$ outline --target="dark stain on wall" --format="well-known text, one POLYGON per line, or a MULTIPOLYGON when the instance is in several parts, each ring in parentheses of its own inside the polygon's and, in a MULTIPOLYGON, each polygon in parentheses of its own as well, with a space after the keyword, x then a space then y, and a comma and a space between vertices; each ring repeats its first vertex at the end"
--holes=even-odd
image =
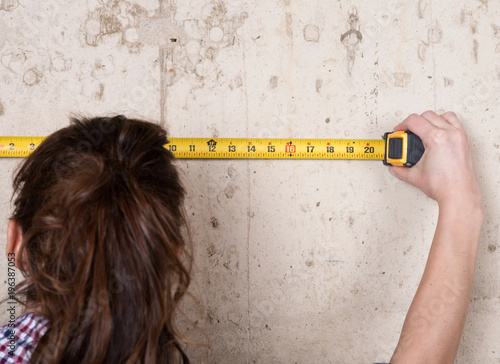
POLYGON ((272 76, 269 81, 269 87, 272 89, 276 88, 278 85, 278 77, 276 76, 272 76))
POLYGON ((318 93, 320 93, 323 83, 323 80, 321 79, 316 79, 315 86, 317 94, 318 93))
POLYGON ((357 52, 359 43, 362 41, 363 37, 360 31, 360 24, 356 8, 349 15, 349 19, 350 29, 341 35, 340 39, 341 43, 346 47, 347 53, 346 57, 348 74, 351 75, 352 69, 355 61, 356 53, 357 52))
POLYGON ((213 229, 217 229, 219 226, 219 222, 217 218, 216 217, 212 217, 210 221, 211 223, 211 225, 213 229))
POLYGON ((479 44, 477 40, 475 39, 474 38, 473 45, 473 54, 476 65, 478 62, 478 52, 479 44))

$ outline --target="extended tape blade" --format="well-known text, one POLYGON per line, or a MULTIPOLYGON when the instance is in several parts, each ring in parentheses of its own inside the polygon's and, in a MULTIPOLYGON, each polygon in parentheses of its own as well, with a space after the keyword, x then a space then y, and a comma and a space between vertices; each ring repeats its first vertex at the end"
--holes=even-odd
POLYGON ((362 159, 383 160, 385 153, 385 140, 368 140, 356 139, 352 140, 342 139, 275 139, 253 138, 172 138, 166 146, 177 158, 184 158, 251 159, 362 159))
POLYGON ((45 138, 43 137, 0 137, 0 157, 26 157, 32 153, 45 138))
MULTIPOLYGON (((173 153, 175 157, 185 159, 350 159, 383 160, 385 155, 385 141, 369 139, 309 139, 239 138, 169 138, 169 143, 164 146, 173 153)), ((0 157, 26 157, 45 139, 42 137, 6 137, 0 137, 0 157)), ((89 141, 90 145, 96 141, 89 141)))

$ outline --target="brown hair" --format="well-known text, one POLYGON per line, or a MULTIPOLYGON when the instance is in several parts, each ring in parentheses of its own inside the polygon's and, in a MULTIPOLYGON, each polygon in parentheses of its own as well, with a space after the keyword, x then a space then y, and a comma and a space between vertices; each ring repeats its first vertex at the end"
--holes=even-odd
POLYGON ((24 235, 20 255, 26 263, 23 269, 26 279, 21 285, 21 297, 36 308, 35 312, 49 320, 49 329, 39 342, 30 362, 37 363, 171 363, 175 360, 190 363, 180 345, 181 338, 173 323, 176 309, 190 282, 190 255, 185 250, 185 240, 189 241, 183 203, 185 191, 180 181, 172 153, 163 147, 167 142, 166 131, 156 124, 118 116, 111 118, 73 118, 70 125, 49 136, 20 167, 14 180, 14 212, 12 217, 20 223, 24 235))

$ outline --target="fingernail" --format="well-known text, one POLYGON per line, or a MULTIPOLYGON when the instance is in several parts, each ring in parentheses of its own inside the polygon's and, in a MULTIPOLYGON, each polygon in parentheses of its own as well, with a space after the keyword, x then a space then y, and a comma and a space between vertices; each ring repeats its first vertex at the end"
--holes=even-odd
POLYGON ((389 173, 394 176, 395 176, 395 173, 392 168, 389 168, 389 173))

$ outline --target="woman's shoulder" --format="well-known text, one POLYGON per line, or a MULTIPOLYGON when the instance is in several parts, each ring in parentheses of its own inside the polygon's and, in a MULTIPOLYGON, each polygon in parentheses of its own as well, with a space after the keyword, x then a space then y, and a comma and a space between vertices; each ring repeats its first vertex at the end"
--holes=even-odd
POLYGON ((46 319, 31 312, 23 314, 16 318, 12 317, 10 321, 0 328, 0 364, 7 363, 28 363, 29 360, 40 339, 47 331, 49 323, 46 319))

